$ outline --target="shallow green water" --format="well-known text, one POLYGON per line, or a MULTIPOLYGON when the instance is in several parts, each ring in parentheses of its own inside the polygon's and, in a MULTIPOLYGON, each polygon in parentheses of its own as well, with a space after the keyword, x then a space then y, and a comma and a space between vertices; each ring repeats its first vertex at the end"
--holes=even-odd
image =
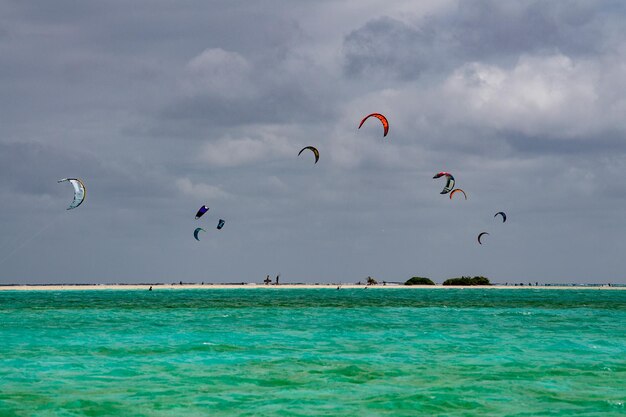
POLYGON ((98 416, 113 415, 136 416, 403 416, 426 415, 465 416, 597 416, 626 415, 626 291, 431 289, 401 290, 256 289, 250 290, 199 290, 19 292, 0 292, 0 416, 98 416))

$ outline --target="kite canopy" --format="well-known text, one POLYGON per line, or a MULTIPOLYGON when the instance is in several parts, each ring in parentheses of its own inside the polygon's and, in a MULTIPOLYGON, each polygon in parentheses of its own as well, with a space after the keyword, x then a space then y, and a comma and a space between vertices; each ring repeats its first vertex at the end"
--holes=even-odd
POLYGON ((494 215, 494 217, 495 217, 499 215, 503 216, 502 217, 503 224, 505 222, 506 222, 507 217, 505 213, 503 212, 499 212, 494 215))
POLYGON ((194 232, 194 237, 198 242, 199 240, 198 235, 200 231, 205 231, 204 229, 200 228, 196 228, 194 232))
POLYGON ((315 147, 311 146, 307 146, 307 147, 302 148, 298 154, 298 156, 305 150, 311 150, 313 153, 315 157, 315 164, 318 162, 319 158, 319 152, 315 147))
POLYGON ((389 128, 389 124, 387 119, 384 115, 377 113, 372 113, 362 119, 358 128, 359 130, 361 127, 368 118, 373 117, 379 119, 383 126, 384 130, 384 135, 382 136, 387 136, 389 128))
POLYGON ((485 235, 489 235, 490 234, 486 232, 482 232, 479 234, 477 239, 479 244, 482 244, 481 239, 481 237, 485 235))
POLYGON ((82 180, 75 178, 65 178, 58 181, 58 183, 65 182, 70 182, 74 188, 74 197, 72 202, 67 210, 73 209, 81 205, 85 199, 86 195, 86 188, 82 180))
POLYGON ((206 205, 203 205, 198 211, 195 217, 195 219, 198 219, 204 215, 209 209, 206 205))
POLYGON ((455 180, 453 176, 450 173, 446 172, 439 172, 432 178, 434 179, 441 178, 439 177, 445 176, 447 179, 446 184, 440 194, 446 194, 453 190, 454 188, 455 180))
POLYGON ((465 192, 461 189, 455 189, 449 194, 449 198, 452 199, 453 195, 457 193, 458 192, 462 193, 465 197, 465 200, 467 200, 467 196, 465 192))
POLYGON ((218 230, 223 228, 222 227, 224 226, 225 222, 223 219, 219 219, 217 227, 218 230))

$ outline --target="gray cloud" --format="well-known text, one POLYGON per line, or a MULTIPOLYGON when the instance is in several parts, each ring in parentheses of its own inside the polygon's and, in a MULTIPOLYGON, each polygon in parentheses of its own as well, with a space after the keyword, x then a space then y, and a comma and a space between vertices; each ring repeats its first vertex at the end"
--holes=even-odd
POLYGON ((346 58, 346 72, 350 75, 366 75, 372 72, 380 77, 393 75, 403 79, 411 79, 416 78, 425 70, 432 68, 438 58, 435 49, 436 35, 428 29, 421 29, 388 17, 380 17, 369 22, 359 29, 351 33, 346 37, 344 46, 346 58))
POLYGON ((546 51, 551 52, 557 51, 569 55, 580 55, 595 54, 601 51, 610 32, 607 23, 613 23, 609 12, 606 8, 619 5, 614 2, 605 2, 604 8, 595 7, 588 2, 574 1, 556 1, 548 4, 533 0, 508 4, 490 0, 481 0, 470 2, 460 2, 456 12, 444 18, 446 27, 450 28, 453 41, 458 43, 458 51, 467 59, 484 59, 495 56, 546 51))
POLYGON ((623 281, 621 254, 626 248, 618 226, 625 221, 626 188, 619 180, 625 172, 625 110, 623 26, 626 14, 621 2, 418 2, 390 2, 383 13, 362 3, 207 2, 120 2, 79 3, 64 0, 50 4, 27 1, 1 3, 0 46, 0 254, 0 282, 260 281, 267 274, 282 273, 286 281, 356 281, 370 275, 393 282, 418 274, 441 280, 458 274, 485 274, 497 281, 623 281), (72 189, 55 181, 71 175, 86 180, 88 199, 78 210, 65 211, 72 189), (451 200, 439 194, 442 184, 431 177, 441 169, 453 172, 469 200, 451 200), (376 122, 356 129, 361 118, 374 111, 386 113, 392 125, 387 139, 376 122), (306 145, 315 145, 322 155, 318 164, 296 153, 306 145), (492 233, 486 246, 475 245, 476 234, 484 229, 492 233), (190 235, 199 224, 208 231, 200 245, 190 235), (493 221, 493 214, 502 209, 510 215, 505 226, 493 221), (202 203, 212 208, 200 222, 192 218, 202 203), (38 237, 13 254, 12 249, 39 232, 38 237), (213 228, 220 217, 228 222, 221 232, 213 228))
POLYGON ((440 71, 444 68, 451 68, 468 61, 505 62, 522 54, 563 54, 574 57, 583 57, 603 54, 623 41, 619 27, 626 9, 622 2, 604 1, 602 5, 579 1, 555 1, 548 3, 533 0, 511 3, 490 0, 458 2, 458 6, 448 13, 422 17, 411 24, 385 16, 374 18, 344 38, 346 74, 352 75, 374 74, 397 77, 401 79, 416 79, 426 71, 440 71))
MULTIPOLYGON (((262 123, 273 124, 312 123, 332 117, 335 105, 331 99, 332 91, 321 79, 326 71, 309 58, 290 53, 270 60, 265 57, 246 57, 235 52, 218 49, 207 49, 189 60, 178 77, 179 93, 158 114, 156 129, 168 131, 182 129, 187 137, 194 134, 188 130, 196 127, 225 128, 262 123)), ((206 138, 206 130, 201 128, 200 134, 206 138)))

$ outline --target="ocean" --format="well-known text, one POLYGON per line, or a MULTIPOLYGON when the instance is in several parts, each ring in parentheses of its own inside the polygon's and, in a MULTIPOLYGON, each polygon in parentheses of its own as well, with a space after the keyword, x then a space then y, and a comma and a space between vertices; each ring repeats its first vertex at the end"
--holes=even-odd
POLYGON ((143 290, 37 291, 0 291, 0 416, 466 416, 626 416, 626 291, 525 289, 504 290, 486 289, 233 289, 155 290, 151 292, 143 290))

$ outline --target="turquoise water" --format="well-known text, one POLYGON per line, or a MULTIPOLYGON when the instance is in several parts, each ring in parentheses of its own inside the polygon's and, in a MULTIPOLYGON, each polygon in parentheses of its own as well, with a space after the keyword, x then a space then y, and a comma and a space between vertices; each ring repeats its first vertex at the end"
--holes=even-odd
POLYGON ((575 290, 347 289, 281 289, 200 290, 0 292, 0 416, 369 416, 443 415, 448 416, 626 416, 626 291, 575 290))

